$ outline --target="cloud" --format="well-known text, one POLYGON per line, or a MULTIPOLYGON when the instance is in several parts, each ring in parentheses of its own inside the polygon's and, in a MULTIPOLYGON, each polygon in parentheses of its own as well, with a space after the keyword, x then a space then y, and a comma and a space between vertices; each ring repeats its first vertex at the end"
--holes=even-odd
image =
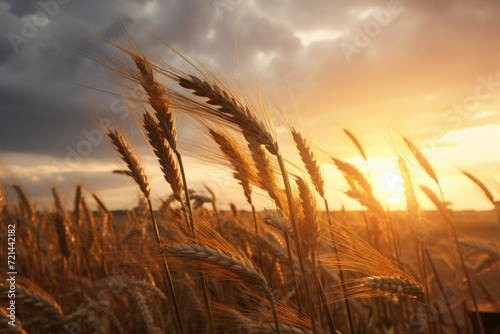
MULTIPOLYGON (((179 0, 159 1, 123 0, 116 4, 96 0, 58 2, 58 10, 28 38, 22 33, 29 21, 34 24, 37 13, 45 11, 39 2, 0 0, 0 30, 6 33, 0 40, 0 98, 1 104, 0 147, 1 152, 50 156, 54 160, 64 162, 68 155, 68 147, 75 150, 86 139, 85 132, 96 128, 96 117, 89 108, 89 103, 104 115, 108 114, 113 97, 97 90, 116 91, 115 76, 108 83, 109 71, 95 61, 95 47, 112 55, 117 52, 98 36, 124 43, 122 23, 132 35, 140 51, 184 69, 189 68, 156 39, 156 35, 210 66, 218 64, 227 73, 236 73, 240 66, 246 74, 254 72, 269 93, 287 113, 295 112, 288 88, 292 90, 307 129, 312 129, 320 145, 330 145, 332 127, 349 127, 366 138, 368 150, 376 153, 385 143, 384 136, 372 136, 382 128, 393 127, 407 132, 419 140, 431 139, 434 128, 446 132, 489 124, 494 121, 500 99, 496 91, 457 126, 444 120, 445 112, 474 92, 481 76, 500 75, 500 42, 497 37, 500 26, 500 3, 489 1, 467 2, 443 1, 435 2, 403 1, 366 43, 356 44, 356 35, 372 27, 382 12, 390 11, 392 1, 363 1, 353 4, 319 1, 213 1, 179 0), (14 33, 28 40, 14 47, 7 33, 14 33), (353 45, 357 50, 347 59, 341 43, 353 45)), ((109 160, 109 146, 105 143, 93 148, 87 159, 104 162, 109 160)), ((180 138, 196 132, 180 129, 180 138)), ((126 128, 132 121, 131 117, 121 124, 126 128)), ((4 164, 15 165, 16 161, 4 160, 4 164)))

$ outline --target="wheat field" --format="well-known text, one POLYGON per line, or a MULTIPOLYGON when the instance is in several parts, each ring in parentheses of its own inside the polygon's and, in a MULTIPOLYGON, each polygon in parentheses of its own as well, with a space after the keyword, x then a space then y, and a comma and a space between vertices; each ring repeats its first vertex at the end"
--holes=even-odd
MULTIPOLYGON (((368 170, 369 154, 353 131, 341 129, 363 159, 357 166, 308 140, 308 135, 288 121, 278 125, 286 129, 287 144, 295 146, 297 159, 289 157, 277 135, 275 117, 263 98, 243 92, 193 60, 187 73, 129 47, 114 44, 118 57, 96 52, 93 56, 122 79, 121 90, 136 89, 138 93, 130 104, 137 128, 149 145, 164 178, 164 188, 170 195, 159 198, 127 132, 112 122, 102 124, 102 130, 120 162, 110 173, 121 174, 125 183, 135 182, 140 196, 135 207, 113 212, 106 207, 107 199, 79 184, 70 198, 61 196, 56 184, 51 190, 54 206, 49 210, 37 207, 20 183, 3 183, 2 192, 14 192, 18 199, 8 202, 0 195, 2 244, 15 245, 15 327, 10 310, 10 269, 2 269, 0 326, 3 333, 482 333, 499 333, 500 326, 486 319, 484 314, 498 314, 500 291, 497 284, 500 260, 500 206, 489 186, 465 169, 462 174, 491 202, 491 210, 473 218, 449 208, 440 179, 424 152, 404 134, 397 139, 400 148, 395 154, 405 193, 405 210, 391 210, 376 197, 368 170), (211 143, 203 158, 230 172, 247 203, 243 206, 219 201, 211 187, 192 189, 184 161, 188 148, 178 145, 179 114, 194 121, 211 143), (361 211, 335 210, 327 193, 332 184, 345 184, 344 195, 360 203, 361 211), (343 179, 330 179, 321 168, 328 163, 342 174, 343 179), (423 197, 434 204, 434 210, 424 210, 420 202, 423 197), (415 168, 425 173, 426 185, 414 177, 415 168), (266 203, 265 210, 256 204, 257 199, 266 203)), ((7 264, 9 249, 1 247, 2 260, 7 264)))

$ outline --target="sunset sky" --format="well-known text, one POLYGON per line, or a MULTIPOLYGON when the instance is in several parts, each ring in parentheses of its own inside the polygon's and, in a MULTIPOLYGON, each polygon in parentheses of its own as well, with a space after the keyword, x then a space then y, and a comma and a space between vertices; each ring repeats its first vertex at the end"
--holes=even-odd
MULTIPOLYGON (((34 1, 0 0, 0 174, 5 185, 21 183, 41 206, 49 204, 50 187, 57 184, 70 205, 74 187, 81 182, 88 190, 99 192, 111 208, 130 208, 135 205, 139 190, 129 180, 109 172, 118 167, 116 158, 107 142, 96 135, 96 116, 90 106, 105 116, 114 98, 108 92, 117 92, 116 79, 92 59, 91 45, 111 54, 117 51, 97 36, 123 43, 121 20, 141 51, 165 62, 189 70, 157 37, 207 65, 216 73, 235 74, 240 69, 248 79, 249 89, 263 91, 275 107, 272 117, 286 153, 294 152, 282 119, 287 119, 301 128, 320 153, 329 195, 336 209, 343 203, 354 210, 360 207, 341 194, 346 187, 342 178, 329 163, 328 153, 365 168, 354 146, 341 131, 346 127, 360 139, 369 157, 370 174, 381 203, 398 208, 403 198, 394 155, 399 153, 410 158, 400 138, 402 133, 420 147, 435 167, 442 181, 445 198, 457 209, 489 210, 492 206, 458 169, 466 169, 474 173, 490 187, 496 197, 500 199, 500 1, 303 1, 181 0, 173 1, 124 0, 104 1, 48 0, 34 1), (87 149, 84 157, 76 152, 87 149)), ((187 117, 178 118, 180 144, 185 153, 191 187, 199 189, 204 182, 216 190, 222 203, 233 201, 245 209, 244 199, 236 183, 230 180, 230 172, 194 156, 193 142, 201 137, 187 117)), ((146 143, 137 134, 133 139, 153 181, 153 193, 163 197, 168 191, 146 143)), ((416 167, 413 175, 417 184, 432 184, 416 167)), ((124 117, 120 124, 126 130, 133 128, 134 117, 124 117)))

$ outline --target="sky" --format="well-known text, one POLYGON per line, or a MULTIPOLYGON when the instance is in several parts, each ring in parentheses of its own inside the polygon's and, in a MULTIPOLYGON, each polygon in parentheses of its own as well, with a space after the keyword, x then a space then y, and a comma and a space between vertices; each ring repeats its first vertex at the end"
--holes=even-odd
MULTIPOLYGON (((251 90, 263 92, 274 107, 272 118, 285 151, 294 154, 288 133, 282 122, 284 118, 300 127, 322 155, 321 166, 325 172, 328 194, 334 207, 360 208, 341 193, 347 188, 341 177, 331 165, 328 156, 335 156, 356 164, 361 170, 366 168, 354 146, 342 132, 345 127, 358 137, 370 157, 368 167, 375 191, 382 203, 395 208, 402 206, 403 196, 394 156, 399 153, 410 158, 399 137, 402 133, 420 147, 434 166, 441 180, 445 196, 455 209, 489 210, 492 206, 458 170, 466 169, 474 173, 489 186, 496 197, 500 197, 500 38, 500 3, 496 1, 319 1, 277 0, 273 1, 211 0, 107 0, 46 0, 34 1, 0 0, 0 175, 5 186, 21 183, 41 207, 50 205, 50 186, 58 185, 70 205, 75 185, 82 183, 87 190, 99 193, 111 208, 132 208, 137 201, 138 191, 131 181, 109 172, 119 167, 117 158, 97 130, 97 115, 108 115, 119 98, 112 94, 122 82, 96 60, 96 49, 111 55, 118 53, 108 42, 124 43, 122 24, 141 52, 171 65, 190 70, 161 40, 211 68, 214 72, 230 76, 242 73, 251 90)), ((198 157, 193 143, 202 137, 189 118, 181 115, 178 119, 180 145, 184 152, 191 187, 201 189, 203 183, 213 187, 223 205, 232 200, 245 209, 244 199, 228 170, 198 157)), ((111 112, 123 128, 128 130, 152 180, 154 196, 165 196, 168 191, 149 148, 133 130, 135 118, 122 109, 111 112)), ((416 183, 433 185, 418 168, 412 168, 416 183)), ((16 200, 9 189, 8 200, 16 200)))

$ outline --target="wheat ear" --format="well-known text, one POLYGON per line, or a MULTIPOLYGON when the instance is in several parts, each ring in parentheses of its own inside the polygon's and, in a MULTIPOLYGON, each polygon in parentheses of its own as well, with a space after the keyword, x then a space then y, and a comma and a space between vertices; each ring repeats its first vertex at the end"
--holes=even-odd
POLYGON ((439 181, 437 176, 433 168, 429 162, 426 158, 412 141, 405 137, 402 137, 407 146, 414 156, 419 164, 430 177, 439 185, 439 181))
POLYGON ((181 203, 183 203, 183 183, 177 161, 174 153, 169 141, 165 140, 162 134, 160 126, 150 114, 146 112, 143 117, 143 124, 147 133, 148 139, 158 160, 165 179, 168 182, 172 189, 175 199, 181 203))
POLYGON ((301 177, 297 177, 296 182, 298 187, 300 200, 303 214, 304 214, 304 218, 302 222, 299 226, 299 234, 301 232, 304 255, 307 255, 311 251, 315 249, 318 244, 320 236, 320 223, 313 195, 305 181, 301 177))
MULTIPOLYGON (((16 302, 18 302, 25 307, 33 307, 43 312, 48 318, 52 320, 51 323, 54 325, 61 325, 64 321, 64 315, 60 307, 56 301, 44 294, 42 294, 36 291, 30 290, 20 285, 16 285, 16 302)), ((0 287, 0 294, 6 296, 9 291, 9 286, 2 284, 0 287)))
POLYGON ((486 185, 482 182, 475 176, 471 173, 463 170, 461 172, 467 177, 480 188, 488 200, 495 206, 496 204, 493 195, 486 185))
POLYGON ((59 243, 60 248, 61 252, 66 259, 70 257, 72 252, 72 248, 69 244, 73 242, 73 238, 70 233, 67 219, 66 212, 63 206, 62 201, 58 192, 56 188, 52 187, 52 192, 54 199, 56 210, 54 217, 54 220, 59 243))
POLYGON ((365 152, 363 147, 360 142, 357 138, 352 132, 347 129, 344 128, 343 131, 348 137, 356 147, 361 155, 365 161, 366 162, 368 161, 367 156, 365 152))
POLYGON ((415 298, 419 301, 424 302, 424 294, 422 288, 418 285, 406 278, 397 277, 391 276, 370 276, 362 279, 362 285, 389 294, 396 293, 415 298))
POLYGON ((36 209, 29 196, 22 186, 21 186, 17 184, 12 185, 12 186, 15 191, 20 199, 22 205, 27 214, 29 220, 33 222, 35 222, 34 221, 36 217, 36 209))
POLYGON ((169 108, 168 93, 164 86, 156 80, 152 66, 148 60, 144 57, 132 56, 133 59, 140 73, 139 81, 146 92, 151 106, 155 111, 155 115, 159 121, 159 127, 161 130, 163 135, 174 150, 177 148, 177 136, 174 115, 173 111, 169 108))
POLYGON ((153 334, 158 334, 162 333, 160 329, 155 326, 153 317, 147 301, 143 295, 139 292, 135 290, 132 290, 129 292, 136 306, 147 329, 147 332, 153 334))
POLYGON ((242 258, 238 258, 230 254, 219 249, 196 243, 192 244, 178 244, 164 245, 161 250, 168 256, 190 260, 195 265, 201 265, 205 270, 213 273, 218 277, 234 279, 240 281, 246 285, 251 289, 256 289, 264 293, 269 300, 275 323, 276 332, 280 334, 279 327, 279 323, 277 318, 273 295, 264 275, 258 270, 248 261, 242 258))
POLYGON ((264 292, 269 291, 269 287, 265 278, 250 262, 239 259, 221 250, 203 245, 199 244, 174 244, 170 245, 165 245, 161 248, 167 256, 189 259, 197 264, 207 265, 223 271, 230 274, 229 277, 240 280, 252 288, 256 288, 264 292))
POLYGON ((495 201, 493 194, 491 192, 485 184, 475 176, 469 172, 465 171, 462 170, 462 173, 466 176, 474 183, 480 188, 486 197, 493 205, 496 212, 497 218, 498 223, 500 224, 500 207, 499 202, 495 201))
POLYGON ((292 136, 305 167, 318 194, 323 198, 325 197, 324 184, 324 179, 322 174, 318 163, 309 145, 305 139, 300 132, 293 128, 291 129, 292 136))
POLYGON ((147 176, 143 168, 138 159, 134 153, 128 142, 118 130, 113 130, 109 127, 107 128, 108 136, 116 150, 121 156, 123 160, 127 165, 128 168, 131 173, 133 178, 146 198, 148 198, 150 193, 150 188, 147 176))
POLYGON ((251 138, 258 140, 260 144, 264 145, 271 154, 276 155, 278 151, 277 147, 277 143, 274 139, 274 137, 263 123, 257 117, 256 113, 244 104, 228 90, 217 84, 212 84, 193 75, 185 75, 187 76, 177 78, 180 86, 186 89, 191 90, 193 94, 207 99, 206 103, 212 107, 205 109, 208 113, 221 119, 238 126, 247 140, 251 138))

